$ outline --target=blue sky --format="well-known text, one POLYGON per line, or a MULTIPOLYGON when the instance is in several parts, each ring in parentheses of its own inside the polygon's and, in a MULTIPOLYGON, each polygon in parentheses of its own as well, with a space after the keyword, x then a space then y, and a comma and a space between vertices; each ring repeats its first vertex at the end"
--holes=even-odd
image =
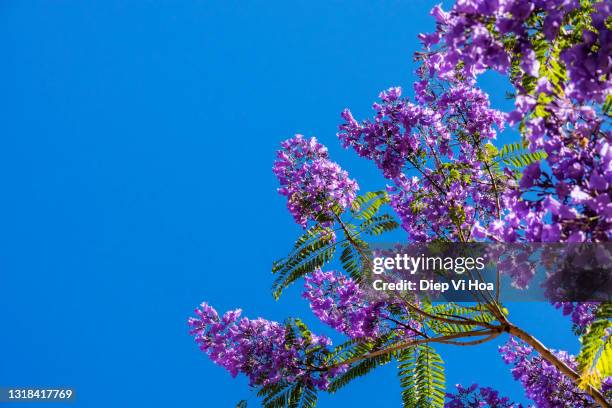
MULTIPOLYGON (((285 254, 300 231, 284 208, 284 200, 277 195, 271 168, 277 143, 297 133, 316 136, 330 148, 331 155, 367 190, 380 188, 383 182, 371 164, 340 148, 335 135, 341 109, 351 106, 357 117, 365 117, 380 90, 399 84, 409 90, 413 75, 412 52, 418 48, 416 34, 434 28, 427 11, 436 3, 424 0, 367 2, 363 1, 256 2, 236 1, 133 2, 110 1, 4 2, 0 5, 0 126, 3 134, 0 147, 0 317, 0 386, 71 386, 77 389, 78 402, 70 406, 95 407, 231 407, 243 397, 258 406, 244 379, 234 379, 200 353, 187 334, 186 319, 196 305, 205 299, 221 311, 242 306, 245 315, 280 320, 294 314, 319 328, 295 286, 277 303, 270 296, 270 263, 285 254)), ((491 343, 479 348, 442 348, 449 384, 478 382, 497 387, 518 400, 523 395, 491 343)), ((390 366, 330 397, 323 395, 320 406, 398 406, 400 399, 394 368, 390 366)), ((511 316, 553 348, 577 349, 577 342, 569 333, 570 323, 547 305, 527 304, 513 306, 511 316)), ((489 75, 483 83, 497 107, 509 108, 499 79, 489 75)))

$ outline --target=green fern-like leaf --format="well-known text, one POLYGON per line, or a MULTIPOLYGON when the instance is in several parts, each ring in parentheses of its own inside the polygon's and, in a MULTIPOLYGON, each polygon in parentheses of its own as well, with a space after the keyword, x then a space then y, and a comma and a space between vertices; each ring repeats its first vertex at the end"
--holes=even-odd
POLYGON ((418 356, 418 347, 410 347, 412 348, 405 349, 400 352, 398 359, 398 374, 400 382, 403 406, 405 408, 417 408, 417 398, 418 394, 416 380, 416 359, 418 356))
POLYGON ((498 158, 502 159, 512 155, 516 152, 520 152, 523 151, 525 147, 523 143, 517 142, 515 143, 506 144, 499 150, 498 154, 498 158))
MULTIPOLYGON (((343 225, 345 238, 342 242, 343 248, 341 259, 346 271, 355 279, 360 279, 368 261, 366 254, 369 246, 358 236, 363 233, 376 236, 397 228, 398 224, 392 216, 387 214, 377 215, 383 205, 389 202, 388 194, 384 191, 367 192, 356 198, 351 205, 351 213, 354 218, 363 221, 358 227, 349 223, 343 225)), ((333 239, 332 231, 317 225, 310 228, 301 236, 297 240, 292 251, 288 256, 273 263, 272 270, 276 277, 272 287, 273 296, 278 299, 285 288, 303 276, 314 271, 332 260, 338 243, 333 239)), ((337 217, 341 214, 341 208, 336 208, 337 217)))
POLYGON ((247 408, 247 402, 246 400, 242 400, 240 401, 236 404, 236 408, 247 408))
POLYGON ((372 343, 362 339, 351 339, 337 346, 327 355, 326 364, 327 365, 339 364, 353 357, 364 355, 372 349, 372 343))
POLYGON ((497 155, 496 163, 499 164, 500 162, 517 168, 522 168, 537 161, 546 159, 547 156, 545 152, 541 151, 531 152, 527 149, 527 144, 524 142, 517 142, 504 145, 499 151, 497 155))
MULTIPOLYGON (((373 341, 362 339, 353 339, 335 348, 329 355, 327 359, 326 365, 339 364, 357 357, 364 357, 371 352, 390 349, 393 345, 393 340, 395 335, 392 333, 380 337, 373 341)), ((389 363, 396 354, 394 350, 389 350, 384 353, 378 355, 374 357, 367 357, 351 366, 348 370, 335 378, 330 385, 328 391, 333 393, 351 382, 355 379, 365 375, 372 371, 379 366, 389 363)))
POLYGON ((541 160, 546 159, 547 156, 545 152, 541 151, 537 151, 535 152, 531 152, 519 153, 513 156, 508 157, 502 160, 505 164, 513 166, 517 168, 522 168, 541 160))
POLYGON ((266 408, 280 408, 285 407, 287 403, 290 390, 289 388, 289 384, 285 382, 278 383, 262 387, 257 394, 259 397, 263 397, 262 406, 266 408))
POLYGON ((445 387, 445 378, 443 362, 441 358, 431 346, 424 344, 402 350, 398 358, 398 374, 402 391, 403 408, 442 408, 444 405, 445 387))
POLYGON ((369 235, 378 236, 386 232, 389 232, 399 227, 398 223, 392 215, 386 214, 378 216, 374 216, 363 222, 360 226, 360 230, 364 233, 369 235))
MULTIPOLYGON (((455 303, 450 302, 431 306, 427 311, 433 314, 446 318, 460 321, 465 318, 479 322, 489 323, 496 319, 487 308, 481 305, 471 306, 461 306, 455 303)), ((439 320, 427 320, 426 324, 435 333, 441 335, 449 335, 471 331, 477 328, 474 324, 466 321, 465 323, 451 323, 439 320)))
POLYGON ((612 94, 610 94, 607 96, 602 108, 603 113, 608 116, 612 116, 612 94))
POLYGON ((336 247, 335 243, 330 235, 320 231, 315 234, 310 230, 299 238, 294 250, 288 257, 275 262, 272 268, 273 273, 277 275, 272 287, 273 291, 273 295, 277 300, 285 288, 298 279, 320 267, 331 260, 335 252, 336 247))
POLYGON ((341 264, 344 270, 351 278, 357 282, 361 281, 362 278, 369 269, 369 260, 368 255, 369 251, 369 247, 367 243, 356 236, 353 236, 351 241, 346 241, 341 244, 342 250, 340 257, 341 264))
POLYGON ((600 388, 602 379, 612 375, 612 337, 610 332, 612 327, 612 303, 604 303, 598 308, 594 322, 590 325, 586 332, 581 338, 582 346, 577 359, 581 376, 580 387, 584 389, 590 385, 598 389, 600 388))
POLYGON ((389 353, 374 357, 365 359, 353 365, 345 372, 334 379, 331 383, 328 389, 328 392, 333 393, 345 386, 357 378, 364 376, 380 366, 388 363, 391 361, 392 353, 389 353))
POLYGON ((262 404, 263 408, 312 408, 316 407, 318 397, 316 389, 312 387, 303 385, 302 383, 285 383, 264 387, 259 391, 258 396, 263 397, 262 404))
POLYGON ((419 353, 416 362, 416 381, 418 392, 418 408, 424 407, 443 408, 444 404, 445 388, 445 378, 443 362, 441 358, 431 346, 427 345, 419 345, 419 353))
POLYGON ((299 407, 304 408, 312 408, 316 407, 318 399, 318 395, 315 389, 311 387, 306 387, 303 392, 301 398, 300 405, 298 405, 299 407))
POLYGON ((387 192, 383 190, 379 191, 369 192, 359 196, 351 203, 351 211, 354 217, 358 219, 367 220, 376 214, 383 205, 389 203, 389 198, 387 192))

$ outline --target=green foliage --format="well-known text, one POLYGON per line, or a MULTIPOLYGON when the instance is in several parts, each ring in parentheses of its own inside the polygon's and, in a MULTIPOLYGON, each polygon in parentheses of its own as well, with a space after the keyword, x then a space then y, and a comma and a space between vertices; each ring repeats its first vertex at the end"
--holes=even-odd
POLYGON ((441 358, 431 346, 424 344, 402 350, 398 358, 398 373, 402 390, 402 399, 404 408, 443 408, 444 404, 445 388, 445 378, 443 362, 441 358))
MULTIPOLYGON (((301 319, 297 318, 289 318, 285 323, 286 335, 285 342, 288 346, 292 346, 299 339, 304 342, 305 345, 310 345, 312 341, 312 333, 301 319)), ((311 349, 311 352, 317 350, 315 349, 311 349)))
POLYGON ((387 214, 377 215, 383 205, 387 204, 389 200, 388 194, 384 191, 377 191, 375 192, 369 192, 356 198, 352 204, 351 209, 351 214, 353 218, 362 221, 358 227, 350 223, 344 224, 344 232, 347 239, 341 244, 342 248, 340 259, 343 269, 357 282, 361 280, 364 275, 370 268, 369 245, 359 237, 363 234, 374 236, 378 236, 384 233, 396 229, 399 225, 393 216, 387 214))
POLYGON ((368 255, 369 247, 366 242, 360 239, 356 236, 354 236, 351 241, 342 242, 342 251, 340 256, 340 260, 343 268, 356 282, 359 282, 367 271, 369 264, 369 260, 368 255))
POLYGON ((399 227, 399 225, 393 216, 389 214, 384 214, 379 216, 373 216, 362 223, 360 227, 362 233, 374 236, 378 236, 386 232, 389 232, 399 227))
POLYGON ((316 390, 312 387, 297 383, 291 384, 285 382, 263 387, 258 393, 258 397, 263 397, 262 404, 264 408, 315 408, 318 398, 316 390))
POLYGON ((287 257, 273 263, 272 272, 277 275, 272 288, 275 299, 279 298, 283 290, 296 280, 322 266, 333 258, 336 248, 336 244, 329 232, 317 226, 307 230, 297 241, 292 252, 287 257))
POLYGON ((433 306, 424 310, 432 314, 440 316, 444 318, 456 320, 465 320, 465 323, 451 323, 439 320, 429 319, 424 323, 434 332, 439 335, 449 335, 458 333, 468 332, 479 328, 467 320, 467 319, 479 322, 490 323, 496 319, 485 306, 478 304, 474 306, 463 306, 450 302, 433 306))
POLYGON ((345 386, 357 378, 366 375, 378 367, 386 364, 391 361, 391 354, 384 354, 382 355, 365 359, 353 365, 344 373, 336 377, 331 383, 328 392, 333 393, 345 386))
POLYGON ((388 194, 383 190, 379 190, 381 191, 369 192, 355 198, 351 205, 351 213, 356 219, 367 220, 373 217, 380 209, 383 205, 389 202, 388 194))
POLYGON ((516 142, 516 143, 505 144, 498 152, 497 157, 496 164, 502 163, 519 169, 527 166, 535 162, 546 159, 547 154, 543 151, 530 152, 526 147, 525 143, 516 142))
POLYGON ((601 305, 597 310, 594 322, 590 325, 587 331, 581 338, 582 346, 577 359, 579 366, 581 378, 580 387, 586 389, 589 385, 599 389, 601 386, 602 379, 612 375, 612 303, 607 302, 601 305))
POLYGON ((612 114, 612 94, 607 95, 607 96, 602 108, 604 114, 611 118, 612 114))
POLYGON ((236 404, 236 408, 247 408, 247 402, 246 400, 242 400, 240 401, 236 404))
POLYGON ((340 259, 344 269, 353 279, 360 280, 369 264, 368 254, 369 250, 368 244, 358 237, 363 234, 377 236, 396 229, 399 225, 392 215, 387 214, 377 215, 383 206, 389 202, 388 194, 384 191, 375 191, 359 196, 353 201, 350 210, 353 220, 359 220, 360 224, 356 226, 350 223, 342 223, 341 230, 344 236, 342 240, 335 241, 331 230, 317 225, 310 228, 297 240, 292 251, 288 256, 273 263, 272 271, 276 276, 272 288, 273 295, 277 300, 285 288, 300 278, 314 271, 332 260, 339 244, 342 249, 340 259))
POLYGON ((416 380, 416 365, 415 363, 418 356, 417 347, 412 347, 401 351, 398 360, 398 374, 402 391, 402 400, 404 408, 408 408, 417 407, 417 402, 418 396, 416 380))
POLYGON ((390 347, 389 340, 394 336, 390 335, 386 335, 371 341, 366 339, 350 341, 341 345, 334 350, 330 356, 329 362, 333 364, 339 364, 354 358, 361 357, 365 358, 357 363, 352 365, 347 371, 334 378, 329 387, 328 392, 333 393, 345 386, 357 378, 365 375, 369 373, 379 366, 384 365, 390 362, 394 355, 394 351, 388 351, 373 357, 366 357, 369 353, 386 349, 390 347))

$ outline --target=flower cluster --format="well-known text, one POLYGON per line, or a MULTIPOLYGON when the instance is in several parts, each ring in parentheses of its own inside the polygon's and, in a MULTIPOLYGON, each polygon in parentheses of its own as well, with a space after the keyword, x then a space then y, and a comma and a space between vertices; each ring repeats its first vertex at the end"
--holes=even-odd
POLYGON ((308 221, 314 221, 325 226, 330 224, 334 217, 335 206, 344 209, 354 200, 358 186, 338 164, 329 160, 327 148, 321 144, 314 138, 307 139, 300 135, 296 136, 281 143, 282 149, 277 152, 277 159, 274 164, 273 171, 280 183, 279 193, 287 197, 287 207, 297 223, 305 227, 308 221))
MULTIPOLYGON (((582 34, 581 42, 561 51, 561 58, 565 64, 570 81, 566 91, 569 96, 579 101, 592 100, 603 102, 612 87, 612 58, 612 32, 604 21, 612 14, 612 6, 609 1, 603 1, 594 4, 591 16, 591 24, 596 31, 584 30, 582 34)), ((557 21, 561 21, 561 15, 556 15, 557 21)))
MULTIPOLYGON (((527 397, 533 400, 538 407, 545 408, 571 407, 576 408, 588 408, 595 405, 591 397, 580 390, 576 386, 571 380, 550 363, 542 358, 539 354, 534 353, 532 348, 522 344, 511 338, 505 345, 501 346, 499 350, 505 363, 513 365, 512 373, 515 379, 520 381, 526 392, 527 397)), ((563 351, 553 352, 557 357, 571 368, 576 369, 577 364, 573 356, 563 351)))
POLYGON ((501 177, 493 178, 490 141, 496 137, 497 128, 503 128, 503 114, 491 108, 487 95, 477 88, 457 83, 447 89, 441 84, 424 80, 417 90, 417 104, 401 97, 401 88, 392 88, 380 94, 381 102, 373 104, 376 114, 373 120, 358 122, 347 109, 341 114, 345 122, 341 124, 338 136, 345 147, 351 147, 361 156, 371 159, 395 185, 387 189, 391 194, 391 204, 402 221, 402 225, 412 241, 423 242, 442 237, 449 239, 467 240, 471 224, 479 219, 488 224, 490 219, 499 213, 499 198, 502 188, 499 184, 503 182, 501 177))
POLYGON ((368 299, 363 291, 355 281, 336 271, 325 272, 320 269, 305 277, 305 283, 303 297, 309 301, 311 309, 316 316, 324 323, 352 338, 373 338, 387 332, 390 321, 400 325, 395 327, 397 333, 404 336, 414 336, 419 326, 417 322, 401 323, 391 317, 392 313, 386 309, 386 302, 368 299))
POLYGON ((558 302, 553 304, 554 306, 561 309, 564 316, 568 316, 569 315, 578 332, 582 332, 586 327, 594 321, 598 304, 593 302, 585 302, 581 303, 573 302, 558 302))
POLYGON ((512 75, 514 84, 521 85, 526 76, 537 77, 543 68, 538 54, 548 49, 550 53, 557 52, 567 67, 570 85, 567 89, 568 95, 581 101, 592 99, 602 103, 611 86, 610 31, 604 21, 610 14, 610 2, 596 2, 589 17, 593 26, 577 27, 575 32, 560 29, 570 23, 581 24, 577 12, 589 13, 590 9, 576 0, 458 0, 447 13, 438 5, 430 12, 437 22, 437 30, 433 33, 420 35, 421 42, 428 51, 425 63, 429 72, 448 79, 460 76, 472 78, 489 69, 512 75))
POLYGON ((612 61, 609 57, 611 32, 604 22, 610 14, 610 2, 581 3, 572 0, 508 1, 466 0, 457 2, 449 12, 445 12, 438 6, 431 11, 438 25, 435 33, 420 36, 429 51, 422 54, 423 70, 452 82, 463 76, 472 80, 489 68, 509 75, 516 91, 515 110, 507 116, 511 125, 523 121, 524 135, 531 151, 544 151, 547 155, 546 168, 536 161, 524 170, 519 188, 506 190, 502 199, 503 207, 508 210, 503 223, 489 224, 487 232, 478 224, 474 226, 476 232, 501 241, 560 242, 609 241, 612 236, 612 135, 597 113, 598 109, 587 102, 603 103, 612 88, 612 61), (567 80, 563 80, 559 70, 567 69, 567 80), (574 31, 566 29, 571 23, 574 31), (456 66, 462 67, 460 76, 456 66))
POLYGON ((312 334, 307 338, 290 336, 288 328, 278 323, 259 318, 254 320, 240 318, 241 310, 228 311, 221 318, 215 309, 203 302, 195 312, 197 317, 189 318, 190 334, 194 336, 202 351, 206 353, 212 361, 228 370, 233 377, 242 372, 248 377, 252 386, 263 386, 275 384, 281 381, 298 382, 321 389, 327 388, 330 377, 336 373, 332 370, 324 371, 311 371, 304 363, 307 356, 331 344, 328 338, 312 334))
POLYGON ((530 242, 596 242, 609 241, 612 237, 612 133, 601 128, 602 124, 591 107, 574 108, 569 104, 560 109, 561 100, 554 104, 548 105, 546 109, 551 114, 545 118, 540 117, 530 118, 526 121, 527 135, 531 150, 542 149, 547 153, 547 170, 537 161, 526 168, 520 181, 520 189, 508 190, 503 197, 504 207, 508 209, 505 225, 500 227, 497 231, 489 230, 489 234, 511 242, 518 240, 530 242))
POLYGON ((512 402, 506 397, 501 397, 497 391, 489 387, 480 387, 476 384, 472 384, 470 387, 466 388, 459 384, 456 384, 457 392, 453 393, 446 393, 447 401, 444 406, 447 408, 521 408, 524 406, 512 402))
POLYGON ((373 338, 380 333, 382 303, 369 304, 365 301, 363 293, 357 284, 351 279, 335 271, 324 272, 317 270, 305 278, 303 297, 309 301, 311 309, 315 315, 324 323, 352 338, 373 338))

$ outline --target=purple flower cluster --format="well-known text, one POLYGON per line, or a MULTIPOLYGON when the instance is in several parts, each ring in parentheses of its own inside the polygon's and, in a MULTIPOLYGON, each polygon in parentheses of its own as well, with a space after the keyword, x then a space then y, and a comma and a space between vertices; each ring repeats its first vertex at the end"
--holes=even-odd
POLYGON ((395 185, 387 190, 391 193, 391 204, 401 220, 412 241, 422 242, 441 237, 448 239, 465 239, 470 230, 470 225, 480 218, 486 225, 498 212, 497 190, 501 193, 501 186, 493 186, 492 174, 483 161, 488 159, 487 143, 496 137, 497 128, 503 128, 503 114, 491 108, 487 95, 477 88, 458 83, 446 88, 443 84, 424 80, 417 84, 417 104, 401 97, 401 88, 392 88, 380 94, 381 102, 373 104, 376 115, 373 120, 358 122, 347 109, 341 114, 345 122, 341 124, 338 136, 345 147, 351 147, 361 156, 372 160, 395 185))
POLYGON ((331 371, 312 371, 304 364, 305 356, 331 344, 329 338, 312 334, 307 340, 301 337, 289 339, 288 329, 281 324, 260 318, 253 320, 246 318, 240 318, 241 310, 228 311, 221 318, 215 309, 203 302, 195 312, 197 317, 189 318, 190 334, 194 336, 202 351, 206 353, 212 361, 228 370, 233 377, 242 372, 248 377, 252 386, 264 386, 277 383, 281 381, 298 382, 321 389, 327 389, 330 377, 335 374, 331 371))
POLYGON ((279 193, 287 197, 287 207, 297 223, 305 227, 308 221, 314 221, 328 227, 334 217, 334 208, 345 209, 354 200, 358 186, 356 182, 348 177, 347 172, 341 169, 339 165, 328 158, 328 152, 325 146, 317 142, 316 138, 305 139, 301 134, 296 136, 281 143, 282 149, 277 152, 277 158, 272 169, 280 183, 279 193))
POLYGON ((571 319, 578 331, 582 331, 595 320, 595 313, 598 307, 598 303, 590 302, 576 303, 578 302, 558 302, 553 304, 554 306, 561 309, 564 316, 571 316, 571 319))
MULTIPOLYGON (((542 358, 539 354, 534 353, 532 348, 522 344, 511 338, 505 345, 501 346, 499 350, 505 363, 513 365, 512 372, 515 379, 520 381, 526 392, 527 397, 531 399, 541 408, 589 408, 595 406, 594 402, 590 396, 579 390, 571 380, 550 363, 542 358)), ((563 351, 553 352, 558 358, 572 368, 576 370, 577 364, 573 356, 563 351)))
MULTIPOLYGON (((487 236, 501 241, 560 242, 609 241, 612 236, 612 135, 597 113, 597 109, 587 104, 590 100, 601 104, 612 89, 612 60, 610 56, 611 33, 604 21, 610 14, 610 2, 593 3, 590 18, 594 31, 584 29, 582 39, 566 40, 558 62, 565 65, 569 77, 567 81, 550 80, 547 70, 542 71, 533 46, 534 35, 541 31, 548 42, 554 42, 569 15, 583 6, 576 0, 542 0, 536 1, 514 0, 495 1, 481 0, 463 0, 457 1, 448 13, 437 6, 431 11, 438 25, 435 33, 421 36, 423 43, 431 51, 423 54, 424 70, 452 82, 457 80, 457 65, 461 62, 464 76, 471 79, 488 69, 510 74, 511 58, 519 58, 521 70, 510 75, 516 90, 515 110, 507 116, 511 124, 524 121, 524 134, 532 151, 543 150, 547 155, 547 172, 536 162, 524 170, 519 188, 506 190, 502 202, 507 211, 502 222, 491 223, 486 231, 480 224, 473 225, 477 236, 487 236), (535 77, 537 83, 532 90, 523 85, 525 76, 535 77), (539 18, 542 26, 533 26, 539 18)), ((548 55, 546 61, 555 60, 554 56, 548 55)))
MULTIPOLYGON (((591 15, 591 23, 597 32, 583 30, 581 42, 563 51, 561 57, 567 69, 570 81, 566 91, 569 96, 579 101, 592 100, 603 102, 612 87, 612 57, 612 32, 605 23, 606 19, 612 14, 612 5, 608 0, 593 4, 594 11, 591 15)), ((561 16, 556 16, 557 21, 561 21, 561 16)))
POLYGON ((397 334, 403 337, 412 337, 417 333, 421 326, 417 321, 400 321, 402 317, 393 318, 393 313, 388 310, 389 301, 370 299, 355 281, 339 272, 335 271, 324 272, 320 269, 305 277, 303 297, 308 300, 312 311, 322 322, 352 338, 366 338, 371 339, 393 330, 397 334))
MULTIPOLYGON (((457 66, 462 66, 461 75, 471 79, 490 68, 503 74, 509 73, 514 58, 518 61, 519 72, 512 72, 514 83, 519 85, 525 76, 538 77, 541 69, 541 63, 536 56, 533 38, 542 32, 551 50, 561 32, 561 27, 567 24, 570 15, 581 7, 579 0, 458 0, 447 13, 438 5, 430 11, 437 24, 437 30, 433 33, 420 35, 421 42, 428 51, 424 60, 428 71, 443 78, 456 78, 459 72, 457 66)), ((610 14, 610 3, 605 1, 593 4, 593 11, 590 17, 595 32, 584 30, 582 41, 568 45, 561 52, 561 57, 568 71, 570 83, 566 94, 581 101, 592 100, 603 102, 611 84, 612 61, 610 57, 610 31, 604 21, 610 14)), ((563 31, 564 38, 571 35, 563 31)))
POLYGON ((383 303, 368 303, 364 298, 364 294, 358 285, 351 279, 336 271, 325 272, 317 270, 305 278, 303 297, 309 301, 311 309, 316 316, 324 323, 352 338, 374 338, 380 333, 382 321, 381 315, 383 303))
POLYGON ((547 153, 546 170, 537 162, 530 165, 524 170, 520 183, 520 188, 508 190, 503 198, 504 206, 508 211, 505 224, 496 231, 489 231, 490 235, 512 242, 520 240, 530 242, 596 242, 609 241, 612 237, 612 132, 602 129, 602 121, 596 115, 594 109, 585 106, 576 108, 566 100, 557 99, 555 104, 548 105, 547 110, 551 113, 547 118, 537 117, 529 118, 526 123, 529 145, 532 150, 541 149, 547 153))
POLYGON ((541 30, 548 41, 555 41, 566 15, 582 7, 576 0, 504 1, 466 0, 457 2, 448 14, 438 6, 431 11, 437 22, 437 33, 422 38, 435 38, 424 45, 442 44, 422 60, 431 73, 454 80, 459 60, 464 64, 464 74, 473 79, 487 68, 507 73, 510 67, 510 56, 520 57, 522 73, 513 73, 512 82, 516 89, 515 109, 508 117, 511 124, 524 120, 524 133, 532 151, 541 150, 547 153, 550 172, 543 171, 539 163, 534 163, 524 171, 519 189, 507 191, 504 197, 504 207, 509 209, 505 225, 490 225, 489 235, 503 241, 558 242, 608 241, 612 236, 612 136, 595 109, 585 103, 589 101, 602 102, 612 89, 612 60, 610 56, 611 33, 604 21, 610 14, 610 2, 594 3, 590 17, 595 32, 583 29, 582 38, 561 51, 559 62, 564 64, 569 76, 568 81, 552 83, 550 78, 540 71, 531 40, 539 28, 534 26, 535 15, 542 19, 541 30), (531 90, 523 86, 524 74, 538 79, 535 88, 531 90))
POLYGON ((489 387, 480 387, 476 384, 472 384, 470 387, 466 388, 460 384, 456 384, 457 392, 446 394, 447 400, 445 404, 445 408, 521 408, 524 406, 512 402, 506 397, 501 397, 497 391, 489 387))

